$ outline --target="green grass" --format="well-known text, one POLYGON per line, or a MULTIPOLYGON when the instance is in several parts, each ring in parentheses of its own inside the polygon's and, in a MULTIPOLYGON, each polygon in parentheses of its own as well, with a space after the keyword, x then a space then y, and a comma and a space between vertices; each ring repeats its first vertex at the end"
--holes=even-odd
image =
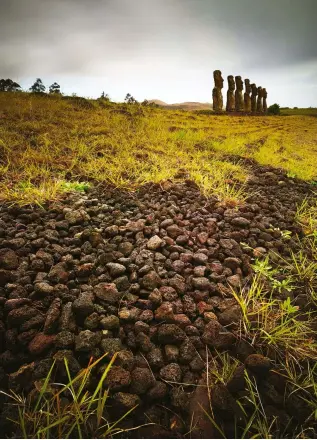
POLYGON ((81 98, 65 98, 57 96, 40 96, 24 93, 0 93, 0 199, 21 204, 40 203, 60 197, 72 182, 101 182, 132 190, 147 182, 161 182, 168 179, 176 180, 180 170, 185 170, 188 178, 194 180, 206 195, 215 194, 222 200, 243 201, 246 196, 243 185, 250 172, 242 162, 234 164, 227 158, 227 154, 254 159, 260 163, 283 168, 294 176, 311 181, 317 180, 315 164, 317 157, 316 145, 317 131, 315 121, 307 116, 247 118, 198 114, 194 112, 143 107, 138 105, 110 104, 105 105, 99 100, 88 100, 81 98))
MULTIPOLYGON (((298 360, 302 360, 308 358, 317 362, 317 341, 316 322, 317 316, 316 309, 303 312, 294 302, 291 292, 299 291, 307 295, 307 305, 317 305, 317 249, 316 208, 314 202, 310 205, 307 199, 297 209, 297 219, 304 228, 305 238, 295 238, 296 250, 291 250, 288 259, 276 254, 255 260, 252 266, 254 273, 251 285, 246 285, 238 293, 232 288, 232 294, 241 308, 242 316, 240 334, 245 338, 250 340, 255 347, 259 347, 264 352, 281 360, 291 356, 298 360)), ((285 230, 281 237, 286 243, 290 239, 290 235, 285 230)))
POLYGON ((317 192, 314 192, 315 200, 312 202, 306 198, 303 201, 297 208, 295 220, 300 224, 306 234, 310 235, 314 235, 317 230, 317 192))
POLYGON ((287 108, 282 108, 281 110, 281 114, 284 115, 288 116, 291 115, 296 115, 313 116, 317 117, 317 108, 297 108, 290 109, 292 108, 286 109, 287 108))
POLYGON ((120 424, 136 407, 130 410, 113 422, 109 421, 107 414, 107 409, 109 397, 109 390, 105 387, 104 382, 115 360, 116 356, 111 359, 97 384, 91 392, 89 388, 89 382, 92 371, 96 366, 107 354, 95 361, 91 360, 88 366, 72 378, 67 360, 64 358, 64 368, 68 382, 64 384, 54 382, 53 377, 56 363, 53 363, 45 379, 40 383, 35 384, 36 387, 30 395, 26 397, 17 394, 12 391, 8 394, 2 391, 10 400, 14 415, 9 419, 15 425, 17 433, 23 438, 35 438, 39 439, 52 438, 110 438, 125 431, 120 428, 120 424))
MULTIPOLYGON (((202 411, 215 429, 218 438, 228 438, 226 434, 228 425, 234 425, 234 438, 314 438, 317 416, 317 362, 305 361, 301 364, 292 358, 285 358, 283 362, 275 365, 273 372, 277 377, 283 379, 285 388, 283 405, 287 405, 288 401, 294 397, 304 404, 307 411, 308 416, 301 424, 290 418, 286 424, 281 422, 278 416, 268 412, 262 391, 255 377, 244 369, 244 386, 239 395, 234 394, 239 413, 234 415, 234 420, 230 423, 224 423, 214 412, 210 398, 212 394, 214 385, 218 382, 227 385, 237 368, 244 365, 227 353, 218 353, 207 366, 206 388, 209 398, 209 408, 201 407, 202 411)), ((232 434, 230 430, 230 438, 232 434)))

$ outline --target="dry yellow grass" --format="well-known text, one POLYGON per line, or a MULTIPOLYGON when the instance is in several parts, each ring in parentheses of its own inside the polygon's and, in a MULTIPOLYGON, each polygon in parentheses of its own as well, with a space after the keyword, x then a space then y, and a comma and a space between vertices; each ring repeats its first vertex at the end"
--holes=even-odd
POLYGON ((97 101, 89 101, 78 99, 63 99, 57 96, 39 96, 23 93, 0 93, 0 199, 22 203, 38 203, 58 197, 65 189, 65 181, 91 180, 111 183, 119 187, 132 188, 149 181, 158 182, 177 177, 179 171, 186 170, 183 174, 197 182, 205 193, 215 192, 220 198, 243 199, 243 190, 240 185, 247 178, 248 170, 241 163, 233 164, 225 155, 237 155, 243 158, 252 158, 261 163, 283 168, 293 175, 306 180, 316 180, 317 146, 317 126, 315 118, 306 116, 272 117, 236 117, 207 115, 191 112, 140 107, 136 105, 102 105, 97 101))

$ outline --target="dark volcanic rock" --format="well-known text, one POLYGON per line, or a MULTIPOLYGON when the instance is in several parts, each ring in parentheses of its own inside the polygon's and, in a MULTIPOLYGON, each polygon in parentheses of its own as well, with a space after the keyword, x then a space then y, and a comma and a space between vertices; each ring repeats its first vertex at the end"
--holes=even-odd
POLYGON ((105 379, 105 385, 109 387, 110 389, 114 391, 118 391, 124 389, 125 389, 130 385, 131 381, 131 377, 130 372, 126 370, 120 366, 112 366, 107 375, 105 379))
POLYGON ((75 350, 77 351, 88 352, 90 351, 101 342, 101 334, 99 333, 93 332, 89 330, 84 330, 86 331, 82 331, 76 336, 75 341, 75 350))
POLYGON ((182 235, 183 231, 181 228, 174 224, 171 224, 173 225, 167 226, 166 230, 169 236, 173 238, 177 238, 178 236, 182 235))
POLYGON ((128 393, 122 392, 117 392, 113 397, 113 405, 117 412, 118 410, 120 414, 124 414, 135 407, 139 405, 140 405, 140 398, 135 394, 128 393))
POLYGON ((17 371, 9 375, 8 382, 10 390, 12 390, 17 393, 21 393, 23 391, 28 390, 31 388, 32 384, 32 379, 35 367, 35 363, 33 361, 32 363, 24 365, 17 371))
POLYGON ((39 355, 46 351, 48 349, 54 344, 56 337, 55 335, 46 335, 43 333, 38 333, 29 344, 28 348, 30 353, 34 355, 39 355))
POLYGON ((34 308, 27 305, 26 305, 19 308, 13 310, 9 312, 7 319, 10 326, 14 327, 18 326, 38 314, 38 311, 34 308))
POLYGON ((149 400, 151 401, 155 400, 160 401, 162 401, 167 394, 168 390, 168 388, 166 384, 160 381, 156 381, 153 387, 149 390, 148 390, 146 395, 149 400))
POLYGON ((113 283, 98 283, 94 288, 94 292, 97 298, 108 303, 113 304, 117 304, 118 302, 121 298, 122 294, 118 292, 118 290, 115 284, 113 283))
POLYGON ((116 277, 121 275, 125 273, 126 271, 126 267, 123 265, 118 263, 114 263, 110 262, 111 263, 107 263, 106 266, 109 271, 109 272, 112 277, 116 277))
POLYGON ((91 314, 94 311, 93 296, 91 293, 88 293, 84 292, 86 293, 81 293, 77 299, 73 302, 72 307, 74 314, 80 318, 84 318, 91 314))
POLYGON ((211 393, 211 403, 214 409, 220 411, 225 418, 229 419, 235 415, 241 414, 241 411, 237 403, 228 390, 223 384, 219 383, 213 385, 211 393))
POLYGON ((212 347, 218 349, 223 349, 230 348, 235 342, 235 336, 230 332, 223 327, 219 322, 215 320, 211 320, 205 327, 204 334, 203 332, 202 338, 203 342, 212 347))
POLYGON ((110 315, 110 316, 103 317, 100 321, 100 324, 103 329, 110 330, 114 329, 119 328, 120 324, 119 318, 118 317, 114 315, 110 315))
POLYGON ((52 303, 47 313, 45 322, 44 327, 44 333, 46 334, 50 334, 55 332, 57 328, 60 315, 61 307, 61 301, 59 298, 55 298, 52 303))
MULTIPOLYGON (((240 424, 241 416, 233 400, 244 396, 246 371, 256 380, 263 408, 270 423, 277 416, 274 426, 294 426, 308 421, 307 404, 295 393, 284 402, 285 384, 280 379, 273 381, 270 360, 258 354, 249 341, 238 338, 241 310, 232 297, 232 290, 250 286, 253 270, 251 264, 253 259, 277 253, 287 259, 291 250, 297 252, 296 234, 301 240, 303 235, 300 226, 294 223, 296 208, 306 196, 310 197, 312 186, 305 182, 289 178, 280 171, 247 162, 254 175, 245 184, 254 190, 243 204, 232 207, 214 197, 204 197, 192 181, 144 185, 133 193, 101 185, 84 194, 71 194, 53 204, 47 203, 44 209, 0 205, 0 386, 7 391, 8 385, 18 392, 28 392, 34 381, 45 378, 55 359, 56 381, 65 382, 64 358, 66 357, 72 374, 77 374, 91 356, 95 359, 107 353, 101 367, 94 373, 89 387, 94 385, 115 353, 117 357, 104 385, 110 388, 109 413, 121 416, 136 405, 141 405, 132 415, 134 426, 152 421, 157 424, 149 427, 153 436, 153 426, 165 426, 158 434, 181 438, 191 428, 183 426, 181 420, 187 420, 191 392, 196 385, 205 385, 206 357, 229 350, 230 355, 241 361, 226 385, 219 383, 211 384, 211 396, 203 396, 204 386, 196 387, 200 392, 194 406, 202 417, 193 416, 193 436, 217 437, 217 432, 207 419, 207 430, 198 402, 208 410, 211 401, 216 421, 223 427, 227 436, 234 435, 234 419, 240 424), (286 240, 281 231, 291 230, 291 238, 286 240)), ((314 311, 307 292, 299 281, 291 295, 299 309, 298 317, 303 318, 302 312, 314 311)), ((128 418, 123 426, 131 426, 128 418)), ((285 293, 274 292, 281 298, 285 293)))
POLYGON ((74 343, 75 339, 75 337, 73 333, 68 331, 62 331, 56 335, 55 344, 56 347, 62 349, 72 347, 74 343))
POLYGON ((171 363, 163 367, 160 371, 160 377, 164 380, 170 382, 181 382, 182 374, 182 373, 181 369, 179 365, 175 363, 171 363))
POLYGON ((0 249, 0 268, 2 268, 8 270, 14 270, 18 268, 19 264, 19 259, 15 252, 13 250, 4 248, 5 249, 0 249))
POLYGON ((150 387, 151 388, 155 384, 155 380, 152 374, 148 368, 141 368, 137 367, 132 371, 131 378, 131 382, 130 391, 135 394, 140 395, 146 393, 150 387))
POLYGON ((108 353, 108 357, 112 357, 115 353, 122 350, 123 348, 121 341, 119 338, 106 338, 108 339, 103 339, 101 342, 101 347, 104 353, 108 353))
POLYGON ((47 295, 49 295, 53 293, 54 289, 49 283, 43 282, 39 282, 34 285, 34 289, 36 294, 37 294, 37 297, 43 297, 47 295))
POLYGON ((160 343, 167 344, 179 344, 186 339, 186 335, 185 333, 181 328, 174 324, 163 324, 159 327, 158 332, 158 340, 160 343))
POLYGON ((61 262, 52 267, 48 275, 48 277, 52 282, 57 283, 62 283, 62 284, 67 282, 69 277, 69 274, 67 270, 66 265, 65 263, 61 262))
POLYGON ((153 348, 147 355, 147 359, 151 368, 154 369, 160 369, 164 364, 164 360, 162 352, 160 348, 153 348))
POLYGON ((260 354, 251 354, 246 358, 245 362, 245 366, 254 373, 258 374, 259 375, 264 375, 268 373, 271 367, 271 363, 269 359, 260 354))
POLYGON ((14 277, 12 272, 8 270, 0 269, 0 287, 1 287, 5 286, 8 282, 12 281, 12 280, 14 277))
POLYGON ((143 287, 148 290, 153 290, 161 285, 161 279, 157 273, 153 271, 151 271, 143 277, 142 282, 143 287))
POLYGON ((225 326, 230 326, 234 324, 238 324, 240 322, 242 314, 241 309, 239 305, 234 305, 225 309, 222 313, 218 314, 218 318, 220 323, 225 326))

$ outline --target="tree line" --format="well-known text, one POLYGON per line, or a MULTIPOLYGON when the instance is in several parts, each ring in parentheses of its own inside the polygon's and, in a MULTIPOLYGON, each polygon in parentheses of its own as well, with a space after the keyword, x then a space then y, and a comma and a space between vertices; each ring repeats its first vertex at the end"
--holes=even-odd
MULTIPOLYGON (((22 91, 22 89, 20 85, 16 82, 10 79, 0 79, 0 91, 3 92, 13 92, 22 91)), ((33 85, 29 88, 29 91, 35 93, 44 93, 46 92, 46 88, 41 79, 37 78, 33 85)), ((61 94, 60 87, 55 81, 53 84, 49 86, 49 93, 52 94, 61 94)))
MULTIPOLYGON (((10 79, 0 79, 0 92, 21 92, 23 91, 20 85, 16 82, 10 79)), ((47 93, 46 88, 41 79, 37 78, 32 86, 28 90, 29 92, 34 93, 38 93, 42 94, 47 93)), ((146 106, 150 106, 157 107, 157 104, 150 102, 147 99, 140 103, 128 92, 124 100, 125 104, 140 104, 146 106)), ((62 95, 61 91, 60 86, 57 82, 55 82, 49 86, 48 91, 49 94, 58 95, 62 95)), ((102 92, 101 96, 98 98, 107 102, 111 102, 109 95, 102 92)), ((77 95, 73 93, 72 97, 77 97, 77 95)))

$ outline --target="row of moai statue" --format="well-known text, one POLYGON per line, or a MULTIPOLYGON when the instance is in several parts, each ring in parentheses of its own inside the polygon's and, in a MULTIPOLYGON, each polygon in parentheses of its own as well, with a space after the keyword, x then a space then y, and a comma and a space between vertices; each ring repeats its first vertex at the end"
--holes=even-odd
MULTIPOLYGON (((243 81, 239 75, 234 77, 231 75, 227 76, 228 81, 228 85, 226 109, 227 112, 267 113, 267 92, 265 88, 257 87, 254 83, 250 85, 250 79, 245 79, 245 92, 243 96, 243 81)), ((214 76, 215 86, 213 90, 213 110, 221 112, 223 109, 223 103, 222 90, 224 81, 220 70, 214 70, 214 76)))

